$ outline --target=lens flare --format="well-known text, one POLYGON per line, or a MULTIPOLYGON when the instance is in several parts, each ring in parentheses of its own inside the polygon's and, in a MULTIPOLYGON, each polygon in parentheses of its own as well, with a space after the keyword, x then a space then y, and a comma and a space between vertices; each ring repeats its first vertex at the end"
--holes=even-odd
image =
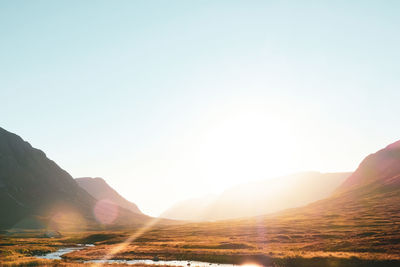
MULTIPOLYGON (((110 259, 125 248, 132 242, 136 239, 141 236, 148 231, 152 229, 152 227, 156 225, 160 219, 161 218, 155 218, 149 221, 149 222, 139 229, 128 238, 124 241, 113 248, 111 250, 108 254, 104 256, 101 260, 105 261, 110 259)), ((102 262, 98 262, 91 265, 91 266, 96 267, 101 266, 104 264, 102 262)))
POLYGON ((99 200, 96 204, 94 208, 94 214, 97 221, 103 224, 111 224, 115 221, 118 216, 118 205, 117 205, 113 202, 112 201, 107 199, 102 199, 104 200, 99 200))

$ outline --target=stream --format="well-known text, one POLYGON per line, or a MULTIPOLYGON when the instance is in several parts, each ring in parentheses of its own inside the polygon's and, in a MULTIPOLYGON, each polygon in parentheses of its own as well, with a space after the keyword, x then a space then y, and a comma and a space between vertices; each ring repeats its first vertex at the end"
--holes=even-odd
POLYGON ((38 258, 45 259, 57 260, 61 260, 62 258, 61 256, 68 253, 84 249, 88 247, 92 247, 95 245, 91 244, 79 244, 75 247, 72 247, 62 248, 54 252, 52 252, 42 255, 37 255, 34 257, 38 258))
MULTIPOLYGON (((138 260, 114 260, 111 259, 107 260, 97 260, 79 261, 86 263, 113 263, 122 264, 120 263, 129 264, 137 264, 160 265, 179 266, 186 267, 190 266, 203 267, 236 267, 241 265, 227 264, 222 264, 206 262, 197 261, 177 260, 166 260, 168 261, 160 260, 142 260, 144 259, 138 260)), ((71 252, 81 250, 90 247, 95 246, 91 244, 79 244, 75 247, 71 247, 61 248, 59 250, 42 255, 35 256, 35 257, 43 259, 61 260, 63 255, 71 252)))

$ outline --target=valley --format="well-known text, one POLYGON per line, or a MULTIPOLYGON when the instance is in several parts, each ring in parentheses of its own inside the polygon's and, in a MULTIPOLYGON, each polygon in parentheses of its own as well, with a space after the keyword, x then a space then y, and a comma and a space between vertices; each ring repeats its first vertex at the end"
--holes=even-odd
MULTIPOLYGON (((203 266, 199 262, 207 264, 225 264, 267 266, 399 266, 400 260, 400 140, 366 157, 355 171, 327 197, 304 206, 282 210, 264 215, 209 222, 189 222, 150 217, 141 213, 135 204, 128 202, 102 180, 84 179, 94 182, 95 187, 80 188, 72 177, 47 158, 43 152, 35 149, 18 137, 3 130, 3 139, 0 148, 7 157, 0 158, 2 179, 1 197, 8 202, 1 202, 2 230, 0 237, 0 261, 2 266, 93 266, 126 264, 149 265, 181 265, 203 266), (55 252, 67 249, 56 257, 42 258, 46 254, 55 252), (50 191, 34 183, 48 184, 52 187, 50 191), (56 203, 50 210, 42 208, 56 203), (20 181, 21 177, 28 179, 25 183, 20 181), (15 211, 11 207, 19 207, 15 211)), ((272 201, 264 203, 271 205, 272 201)))

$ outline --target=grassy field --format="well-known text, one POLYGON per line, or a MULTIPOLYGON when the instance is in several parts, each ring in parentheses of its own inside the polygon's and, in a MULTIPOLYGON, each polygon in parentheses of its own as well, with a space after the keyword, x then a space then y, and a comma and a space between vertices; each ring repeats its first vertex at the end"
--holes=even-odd
POLYGON ((293 231, 292 220, 285 223, 279 220, 279 225, 273 225, 271 219, 269 228, 259 226, 266 222, 253 220, 245 223, 241 222, 238 227, 232 227, 227 223, 191 224, 176 226, 155 227, 146 232, 129 242, 124 242, 141 229, 135 229, 120 231, 107 231, 76 233, 64 233, 62 238, 43 238, 41 232, 30 232, 14 234, 1 238, 0 247, 1 266, 76 266, 85 266, 74 261, 108 258, 113 259, 152 259, 156 256, 163 260, 195 260, 222 263, 234 263, 238 264, 253 263, 269 266, 397 266, 400 262, 400 257, 397 252, 398 244, 394 246, 392 251, 388 248, 384 252, 381 245, 368 249, 364 246, 355 247, 363 241, 370 239, 372 234, 365 234, 361 236, 356 232, 347 231, 345 226, 338 227, 322 232, 306 226, 304 230, 293 231), (89 243, 97 246, 66 254, 63 261, 53 261, 37 259, 33 255, 44 254, 65 247, 89 243))
POLYGON ((399 190, 389 192, 384 192, 384 197, 378 195, 368 198, 361 198, 354 193, 345 196, 335 197, 315 203, 306 207, 285 211, 278 214, 248 219, 207 223, 191 223, 176 225, 152 225, 147 227, 118 230, 83 232, 62 232, 62 238, 43 238, 43 232, 27 232, 2 235, 0 242, 0 252, 1 266, 32 266, 50 263, 32 256, 56 250, 61 247, 68 247, 80 244, 95 244, 95 246, 64 255, 64 261, 51 262, 60 266, 79 266, 75 261, 101 259, 152 259, 157 256, 161 260, 193 260, 220 263, 232 263, 237 264, 254 263, 267 266, 400 266, 400 214, 399 205, 400 197, 399 190))

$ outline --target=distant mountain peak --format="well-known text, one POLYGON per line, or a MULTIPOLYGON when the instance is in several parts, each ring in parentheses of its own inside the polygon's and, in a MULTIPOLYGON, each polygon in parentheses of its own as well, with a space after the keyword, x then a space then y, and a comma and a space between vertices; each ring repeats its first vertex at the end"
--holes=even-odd
POLYGON ((400 140, 397 141, 393 143, 388 145, 385 149, 390 150, 400 150, 400 140))
POLYGON ((82 177, 74 179, 78 184, 78 185, 84 189, 91 195, 98 200, 106 199, 111 201, 121 207, 129 210, 135 213, 142 214, 142 213, 135 203, 130 202, 123 197, 114 189, 101 177, 82 177))
POLYGON ((358 188, 367 186, 371 187, 378 183, 382 184, 386 184, 388 180, 392 181, 394 177, 400 174, 400 140, 399 140, 374 153, 367 156, 360 164, 356 171, 340 186, 336 192, 339 193, 358 188))

